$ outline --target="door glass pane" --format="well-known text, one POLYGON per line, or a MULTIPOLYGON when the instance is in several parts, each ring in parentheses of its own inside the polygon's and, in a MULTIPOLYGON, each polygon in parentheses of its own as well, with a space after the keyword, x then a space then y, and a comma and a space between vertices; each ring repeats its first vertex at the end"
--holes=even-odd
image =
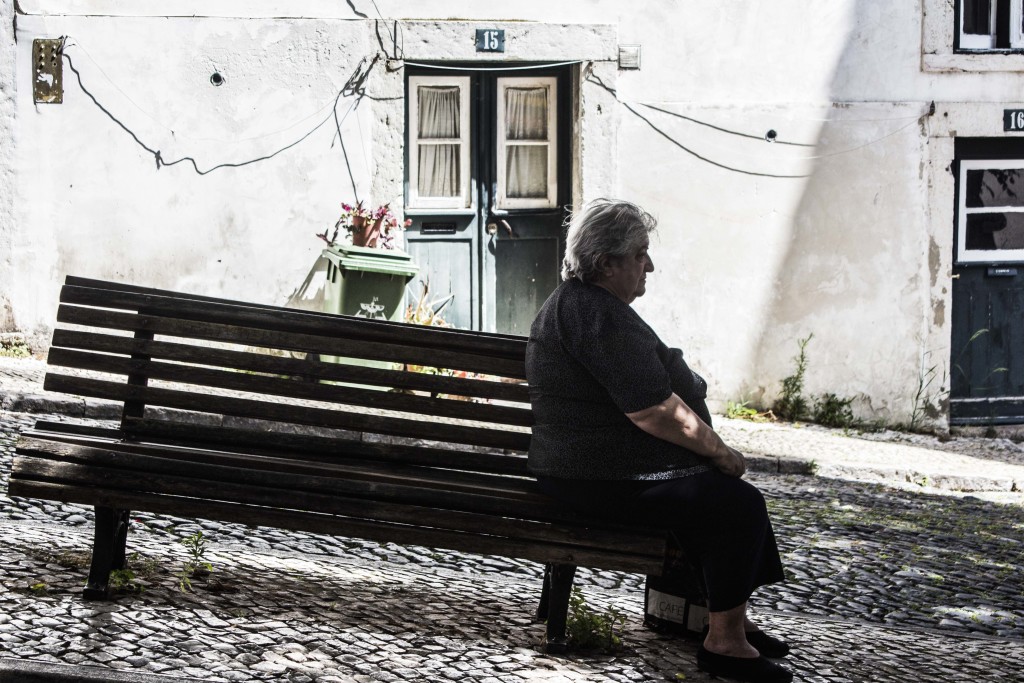
POLYGON ((966 250, 1024 250, 1024 213, 1011 212, 1009 213, 974 213, 966 216, 966 250))
POLYGON ((418 149, 418 193, 420 197, 459 197, 461 192, 460 175, 460 144, 419 144, 418 149))
POLYGON ((506 196, 510 198, 547 198, 548 182, 547 145, 513 145, 509 144, 506 151, 506 196))
POLYGON ((996 207, 1024 207, 1024 169, 1014 169, 987 169, 967 170, 966 177, 966 207, 971 208, 996 207))
MULTIPOLYGON (((419 143, 418 148, 418 177, 417 190, 420 197, 459 197, 461 192, 460 144, 419 143)), ((418 105, 418 140, 450 140, 460 138, 460 92, 458 86, 420 86, 417 91, 418 105)))
POLYGON ((423 139, 437 139, 460 138, 460 95, 458 86, 420 86, 418 90, 418 138, 423 139))
POLYGON ((544 87, 536 87, 514 88, 510 87, 505 89, 505 106, 506 140, 547 140, 548 110, 548 89, 544 87))
POLYGON ((991 0, 962 0, 963 24, 963 32, 967 34, 984 35, 989 35, 993 33, 990 25, 991 9, 991 0))

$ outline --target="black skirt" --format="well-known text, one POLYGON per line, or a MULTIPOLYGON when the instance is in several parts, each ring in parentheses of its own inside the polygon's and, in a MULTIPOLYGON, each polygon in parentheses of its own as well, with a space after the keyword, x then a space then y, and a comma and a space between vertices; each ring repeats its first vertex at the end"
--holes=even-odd
POLYGON ((570 480, 545 477, 538 478, 541 490, 572 507, 599 514, 624 523, 634 522, 662 526, 674 533, 685 551, 698 559, 706 584, 710 612, 726 611, 745 603, 758 586, 784 581, 784 574, 776 541, 763 496, 757 488, 745 481, 714 470, 681 478, 661 481, 610 480, 570 480))

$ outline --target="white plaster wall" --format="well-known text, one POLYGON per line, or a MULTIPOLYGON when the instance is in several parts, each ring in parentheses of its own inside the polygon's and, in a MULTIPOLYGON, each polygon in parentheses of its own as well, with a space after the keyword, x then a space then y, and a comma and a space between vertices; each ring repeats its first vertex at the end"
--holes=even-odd
MULTIPOLYGON (((715 402, 748 400, 770 406, 794 365, 798 339, 815 334, 808 348, 807 394, 830 392, 857 399, 854 408, 861 418, 907 422, 925 363, 948 364, 951 217, 931 217, 931 201, 947 201, 951 185, 938 195, 932 189, 937 171, 951 162, 951 149, 928 144, 930 101, 1002 101, 1019 97, 1021 81, 1014 73, 933 73, 921 71, 921 5, 850 0, 843 2, 716 3, 716 12, 699 12, 699 3, 685 3, 694 21, 649 22, 641 12, 621 19, 619 41, 643 43, 643 70, 619 74, 618 98, 644 114, 664 135, 633 115, 624 114, 619 136, 621 194, 640 199, 661 217, 663 226, 656 256, 662 263, 638 308, 666 338, 680 343, 711 381, 715 402), (775 129, 779 140, 812 145, 799 148, 726 134, 644 106, 650 105, 724 128, 758 136, 775 129), (696 158, 691 152, 736 169, 776 175, 809 175, 805 178, 767 178, 728 171, 696 158)), ((936 406, 942 401, 938 380, 927 398, 936 406)), ((978 110, 968 106, 957 116, 971 118, 978 110)), ((669 12, 669 3, 651 3, 669 12)))
MULTIPOLYGON (((663 221, 654 254, 658 270, 638 308, 672 344, 680 344, 712 383, 712 399, 772 402, 797 350, 796 340, 812 333, 807 390, 857 397, 861 417, 906 421, 923 362, 948 356, 952 186, 944 171, 952 157, 952 135, 975 129, 997 136, 995 113, 1024 99, 1024 56, 1002 57, 1002 69, 939 65, 941 0, 886 4, 875 0, 720 0, 573 1, 525 0, 501 4, 456 0, 300 1, 21 0, 17 83, 27 83, 26 56, 32 37, 69 34, 77 45, 68 51, 102 102, 167 159, 190 153, 202 167, 269 154, 307 130, 363 56, 394 52, 388 32, 396 30, 406 59, 479 59, 467 37, 479 23, 507 28, 508 59, 582 59, 576 197, 618 195, 641 202, 663 221), (642 70, 617 71, 613 43, 642 45, 642 70), (207 81, 215 67, 228 79, 220 89, 207 81), (127 62, 125 56, 145 52, 145 69, 127 62), (682 117, 752 136, 730 135, 682 117), (944 117, 924 116, 933 100, 944 117), (770 128, 778 133, 774 145, 761 139, 770 128)), ((353 188, 330 126, 268 162, 198 176, 183 165, 157 170, 153 159, 85 98, 66 72, 66 104, 35 107, 28 92, 18 96, 13 207, 15 223, 0 231, 15 325, 24 330, 51 324, 59 277, 68 272, 278 303, 301 281, 320 246, 311 233, 326 227, 353 188)), ((401 200, 404 107, 400 61, 379 61, 366 83, 368 97, 345 121, 343 128, 358 191, 378 202, 401 200)), ((0 135, 12 84, 0 67, 0 135)), ((4 183, 0 181, 0 221, 4 215, 4 183)))
POLYGON ((15 164, 14 159, 14 119, 16 88, 14 76, 15 53, 13 24, 14 18, 13 0, 0 0, 0 332, 11 331, 16 328, 9 288, 12 276, 12 261, 11 257, 13 225, 15 164))
MULTIPOLYGON (((363 56, 373 54, 364 22, 258 21, 239 19, 195 19, 22 16, 18 25, 18 82, 29 83, 29 53, 33 37, 69 36, 66 50, 95 98, 166 162, 192 156, 200 171, 270 155, 310 133, 305 140, 269 159, 237 168, 221 168, 200 176, 188 162, 157 168, 156 159, 85 96, 65 62, 65 97, 62 105, 33 105, 30 94, 18 98, 16 205, 10 286, 17 324, 27 330, 51 324, 59 284, 66 273, 283 304, 313 263, 323 244, 313 235, 334 223, 339 202, 353 194, 331 110, 341 88, 363 56), (214 70, 226 80, 219 88, 209 82, 214 70)), ((368 197, 373 163, 372 116, 365 100, 354 110, 354 97, 341 97, 336 107, 360 196, 368 197)))

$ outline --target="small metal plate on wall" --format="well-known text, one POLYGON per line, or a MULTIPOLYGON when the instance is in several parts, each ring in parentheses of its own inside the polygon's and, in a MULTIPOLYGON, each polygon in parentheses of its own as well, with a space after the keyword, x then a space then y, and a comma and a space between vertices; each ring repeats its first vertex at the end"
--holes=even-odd
POLYGON ((33 39, 33 94, 35 103, 63 103, 61 44, 63 40, 59 39, 33 39))

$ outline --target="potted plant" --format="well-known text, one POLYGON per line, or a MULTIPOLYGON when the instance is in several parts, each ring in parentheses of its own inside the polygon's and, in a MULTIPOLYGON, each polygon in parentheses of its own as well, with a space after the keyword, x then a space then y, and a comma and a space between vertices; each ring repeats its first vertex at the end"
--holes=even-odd
POLYGON ((330 246, 334 246, 343 230, 353 246, 391 250, 395 248, 395 236, 398 232, 411 224, 411 220, 400 221, 390 209, 389 203, 372 210, 364 208, 361 200, 353 206, 342 202, 342 213, 336 222, 332 231, 328 230, 316 235, 330 246))

